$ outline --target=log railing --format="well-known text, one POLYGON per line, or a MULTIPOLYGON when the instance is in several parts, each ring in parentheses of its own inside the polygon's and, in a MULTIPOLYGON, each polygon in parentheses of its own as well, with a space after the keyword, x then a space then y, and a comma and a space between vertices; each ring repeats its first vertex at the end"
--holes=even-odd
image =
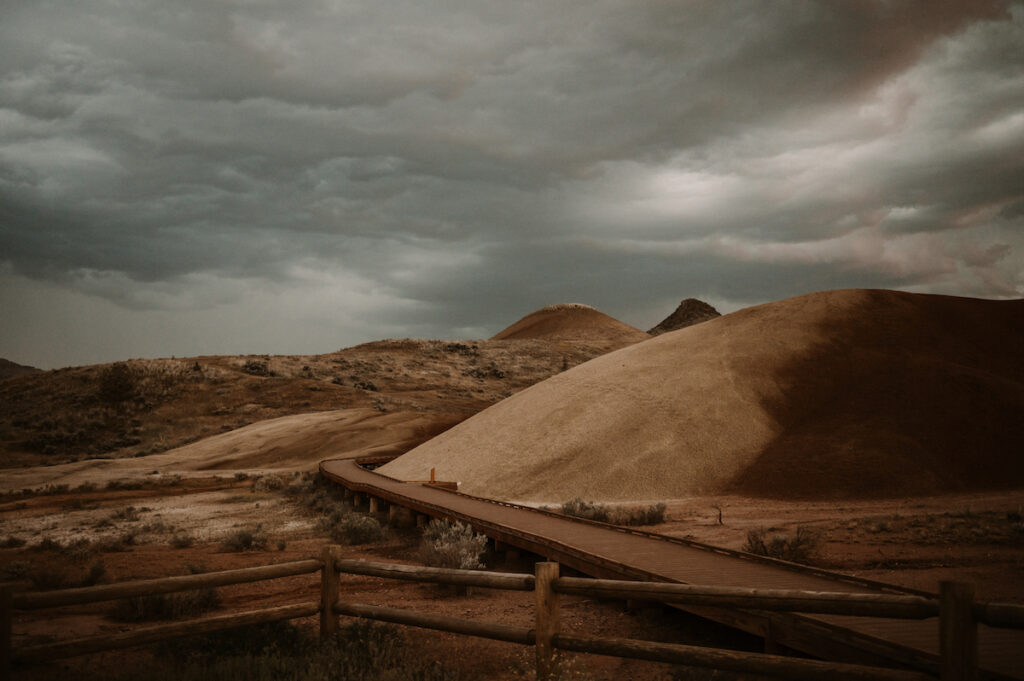
POLYGON ((55 659, 127 647, 254 624, 320 615, 320 636, 330 636, 337 630, 339 614, 535 646, 538 680, 547 681, 555 676, 555 650, 563 650, 671 663, 793 679, 829 679, 833 681, 913 681, 936 678, 920 671, 792 658, 783 656, 635 640, 599 638, 562 633, 559 626, 559 596, 565 594, 618 599, 632 599, 726 608, 914 619, 938 618, 940 660, 935 670, 942 681, 974 681, 978 675, 977 624, 1024 629, 1024 605, 974 603, 972 585, 944 581, 938 599, 919 596, 746 589, 560 577, 558 563, 539 562, 533 575, 435 568, 343 559, 339 546, 326 546, 319 558, 259 567, 50 592, 12 594, 9 588, 0 589, 0 679, 10 679, 10 661, 55 659), (122 598, 260 581, 317 572, 321 573, 320 602, 301 603, 140 628, 132 631, 34 646, 11 650, 12 611, 69 606, 122 598), (507 625, 349 602, 339 598, 341 572, 420 582, 535 592, 536 605, 534 627, 507 625))

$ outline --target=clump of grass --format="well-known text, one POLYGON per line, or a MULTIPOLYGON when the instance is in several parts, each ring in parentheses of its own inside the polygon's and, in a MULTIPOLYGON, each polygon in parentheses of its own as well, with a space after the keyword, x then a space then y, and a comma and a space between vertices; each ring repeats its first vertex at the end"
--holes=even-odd
POLYGON ((585 501, 580 498, 575 498, 562 504, 561 511, 565 515, 612 524, 632 526, 650 525, 663 523, 665 518, 666 506, 663 502, 644 507, 610 507, 606 505, 590 501, 585 501))
POLYGON ((422 562, 429 566, 460 569, 480 569, 484 567, 482 560, 487 544, 486 536, 474 532, 471 526, 458 522, 453 523, 435 518, 424 529, 419 554, 422 562))
MULTIPOLYGON (((123 599, 116 602, 107 613, 108 618, 122 622, 133 622, 180 619, 194 617, 220 607, 222 598, 213 586, 200 589, 173 593, 148 595, 123 599)), ((202 566, 189 566, 190 573, 197 574, 205 571, 202 566)))
POLYGON ((233 552, 260 550, 265 549, 268 539, 266 535, 263 531, 261 525, 256 525, 255 527, 238 529, 227 536, 222 542, 222 546, 225 550, 233 552))
POLYGON ((769 537, 767 531, 763 528, 749 530, 744 548, 746 552, 793 562, 806 563, 810 561, 817 552, 820 538, 817 533, 806 527, 798 527, 795 535, 776 534, 769 537))

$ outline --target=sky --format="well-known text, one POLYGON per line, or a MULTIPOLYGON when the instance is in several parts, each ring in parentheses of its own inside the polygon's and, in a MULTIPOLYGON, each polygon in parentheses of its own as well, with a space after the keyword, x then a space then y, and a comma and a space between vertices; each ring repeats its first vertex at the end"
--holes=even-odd
POLYGON ((1003 299, 1024 297, 1024 2, 916 0, 536 0, 74 0, 0 0, 0 357, 46 369, 132 358, 255 353, 312 355, 382 338, 486 338, 539 307, 558 302, 582 302, 644 330, 657 324, 684 298, 697 297, 725 311, 820 290, 861 287, 1003 299))

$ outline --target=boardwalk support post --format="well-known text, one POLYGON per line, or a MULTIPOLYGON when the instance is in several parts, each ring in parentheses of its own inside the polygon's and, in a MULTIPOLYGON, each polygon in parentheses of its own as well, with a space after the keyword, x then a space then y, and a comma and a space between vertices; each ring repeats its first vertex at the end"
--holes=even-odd
POLYGON ((339 545, 329 545, 323 547, 321 554, 323 565, 321 573, 320 634, 321 639, 325 639, 334 635, 338 629, 338 619, 334 609, 334 604, 338 601, 339 593, 339 584, 340 578, 337 563, 341 558, 341 550, 339 545))
POLYGON ((11 587, 0 587, 0 681, 9 681, 11 677, 12 635, 12 603, 13 597, 11 587))
POLYGON ((978 656, 978 646, 977 625, 973 613, 974 586, 970 583, 943 581, 940 585, 940 635, 941 681, 973 681, 977 680, 978 656))
POLYGON ((553 639, 559 632, 559 609, 558 594, 552 589, 552 584, 559 576, 559 564, 555 562, 538 562, 535 567, 536 620, 535 629, 536 667, 536 681, 552 681, 556 676, 553 639))

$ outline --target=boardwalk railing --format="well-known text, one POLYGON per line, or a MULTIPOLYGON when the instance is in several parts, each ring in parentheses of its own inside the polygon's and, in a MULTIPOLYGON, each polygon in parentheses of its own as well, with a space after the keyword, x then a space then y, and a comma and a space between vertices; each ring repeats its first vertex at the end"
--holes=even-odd
POLYGON ((917 671, 793 658, 782 656, 626 639, 599 638, 561 633, 559 625, 559 595, 568 594, 617 599, 632 599, 729 608, 913 619, 938 618, 941 656, 938 672, 941 681, 964 681, 977 679, 977 624, 1024 629, 1024 606, 973 602, 973 586, 964 583, 944 582, 938 599, 916 596, 746 589, 560 577, 558 563, 537 562, 535 575, 435 568, 343 559, 339 546, 325 546, 319 558, 267 566, 50 592, 14 594, 8 589, 0 589, 0 678, 10 679, 10 662, 54 659, 134 646, 248 625, 319 615, 321 637, 335 634, 339 614, 535 646, 538 680, 547 681, 555 676, 555 650, 563 650, 663 662, 794 679, 842 681, 909 681, 935 678, 917 671), (317 572, 321 572, 321 600, 142 628, 132 631, 27 647, 14 651, 11 647, 12 611, 69 606, 123 598, 253 582, 317 572), (531 628, 349 602, 339 598, 341 573, 366 575, 410 581, 535 592, 535 622, 531 628))

